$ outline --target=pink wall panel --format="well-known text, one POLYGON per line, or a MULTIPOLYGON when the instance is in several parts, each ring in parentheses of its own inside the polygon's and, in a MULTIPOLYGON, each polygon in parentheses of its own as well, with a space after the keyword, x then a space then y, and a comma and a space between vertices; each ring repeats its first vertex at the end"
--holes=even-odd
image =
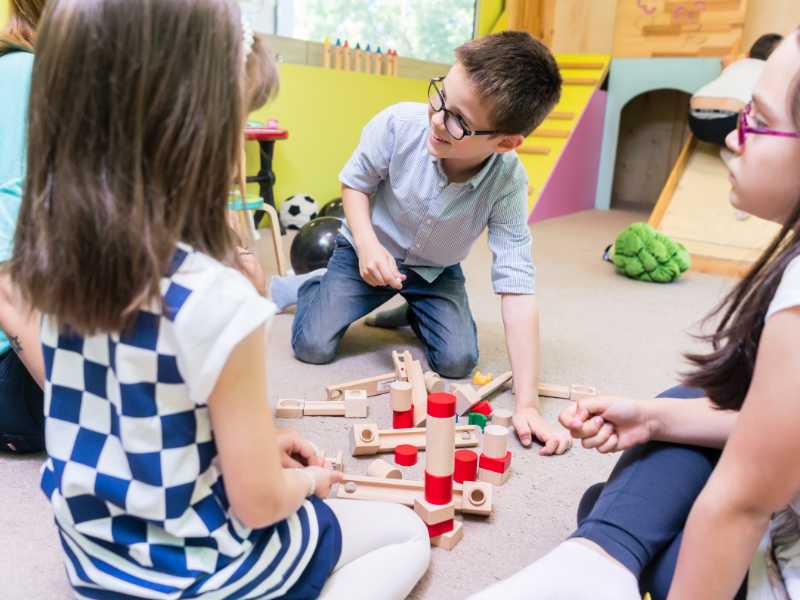
POLYGON ((577 126, 564 149, 563 153, 546 184, 529 218, 530 223, 594 208, 605 111, 607 96, 605 91, 597 90, 589 102, 577 126))

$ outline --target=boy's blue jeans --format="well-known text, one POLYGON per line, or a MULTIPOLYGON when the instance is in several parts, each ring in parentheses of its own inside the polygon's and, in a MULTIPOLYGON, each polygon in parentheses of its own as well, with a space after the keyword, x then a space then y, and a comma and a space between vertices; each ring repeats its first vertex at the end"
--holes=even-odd
POLYGON ((293 323, 292 346, 296 356, 301 361, 316 364, 324 364, 333 360, 341 340, 350 324, 369 313, 399 293, 408 301, 410 325, 425 347, 426 357, 431 368, 442 376, 450 378, 464 378, 470 374, 478 361, 477 330, 469 306, 465 286, 465 280, 460 265, 448 266, 434 282, 430 283, 398 261, 398 267, 401 273, 407 276, 399 292, 388 286, 374 287, 366 283, 360 276, 356 251, 344 237, 338 235, 335 249, 324 275, 305 282, 299 290, 296 315, 293 323))

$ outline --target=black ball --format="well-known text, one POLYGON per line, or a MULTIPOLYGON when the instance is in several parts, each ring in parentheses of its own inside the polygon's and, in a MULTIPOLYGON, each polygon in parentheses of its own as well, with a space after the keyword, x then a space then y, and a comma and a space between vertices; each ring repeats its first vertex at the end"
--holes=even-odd
POLYGON ((339 196, 326 204, 319 210, 319 216, 326 216, 344 219, 345 215, 342 200, 339 196))
POLYGON ((343 220, 333 217, 319 217, 305 224, 293 240, 290 250, 290 262, 295 273, 299 275, 321 268, 326 267, 335 247, 335 239, 343 224, 343 220))

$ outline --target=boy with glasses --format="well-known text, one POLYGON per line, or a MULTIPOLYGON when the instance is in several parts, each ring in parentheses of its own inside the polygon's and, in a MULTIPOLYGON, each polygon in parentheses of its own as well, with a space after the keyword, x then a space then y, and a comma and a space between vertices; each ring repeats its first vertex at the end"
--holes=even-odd
POLYGON ((527 213, 528 179, 514 150, 540 124, 559 99, 562 81, 555 60, 546 47, 525 32, 505 32, 468 42, 456 50, 457 61, 446 76, 430 81, 427 104, 401 103, 382 111, 364 128, 360 143, 340 175, 343 203, 347 221, 325 273, 273 282, 272 291, 277 304, 290 304, 297 289, 297 311, 293 326, 292 345, 298 360, 319 364, 332 361, 347 327, 399 293, 408 302, 398 310, 378 314, 370 324, 387 327, 410 325, 423 344, 430 367, 446 378, 465 378, 474 369, 478 358, 477 334, 460 265, 473 243, 486 228, 493 257, 492 276, 494 292, 502 296, 502 313, 516 396, 514 426, 523 445, 530 445, 534 436, 544 444, 543 454, 563 453, 569 446, 569 436, 548 424, 539 414, 537 389, 539 337, 539 320, 527 213))

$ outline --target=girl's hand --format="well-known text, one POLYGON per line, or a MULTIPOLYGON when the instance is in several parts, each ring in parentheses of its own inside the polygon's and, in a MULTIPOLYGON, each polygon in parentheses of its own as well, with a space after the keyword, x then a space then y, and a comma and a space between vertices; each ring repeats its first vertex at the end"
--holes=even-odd
POLYGON ((333 485, 342 481, 343 475, 341 472, 330 470, 317 466, 309 466, 304 470, 312 475, 316 483, 314 495, 322 499, 326 498, 330 495, 331 489, 333 485))
POLYGON ((252 283, 260 295, 266 296, 266 286, 267 282, 265 273, 255 253, 244 248, 239 247, 235 250, 237 254, 235 267, 252 283))
POLYGON ((596 398, 581 401, 563 411, 559 418, 562 425, 570 431, 572 437, 582 440, 583 448, 594 448, 602 453, 617 452, 648 441, 652 438, 656 429, 656 423, 648 418, 644 403, 640 401, 608 396, 600 396, 596 398))
POLYGON ((323 467, 323 461, 316 448, 313 444, 299 435, 295 430, 289 429, 277 430, 277 441, 281 456, 281 463, 284 468, 300 468, 308 466, 312 466, 323 467))

